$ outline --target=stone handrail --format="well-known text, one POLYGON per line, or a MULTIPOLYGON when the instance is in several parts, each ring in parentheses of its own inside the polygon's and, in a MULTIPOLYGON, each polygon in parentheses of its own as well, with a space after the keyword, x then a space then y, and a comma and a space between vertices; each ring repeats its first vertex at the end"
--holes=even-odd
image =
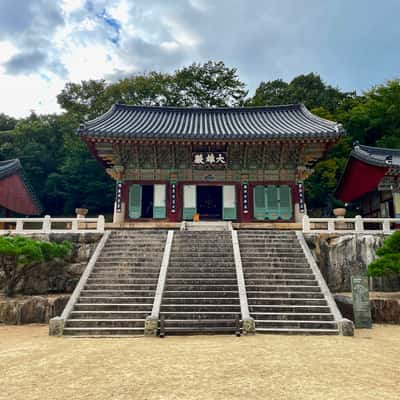
POLYGON ((316 279, 328 305, 336 323, 338 324, 339 334, 346 336, 353 336, 354 332, 354 327, 352 322, 346 319, 344 319, 338 307, 320 270, 305 240, 303 233, 299 231, 296 231, 296 236, 305 256, 310 267, 316 279))
POLYGON ((303 218, 303 232, 307 233, 378 233, 389 234, 393 232, 391 224, 396 224, 400 225, 400 218, 362 218, 361 216, 357 216, 354 218, 311 218, 306 215, 303 218), (379 225, 379 229, 366 229, 365 223, 375 224, 379 225))
POLYGON ((79 281, 70 297, 68 302, 63 311, 60 317, 56 317, 50 320, 49 327, 49 334, 53 336, 61 336, 63 331, 65 322, 69 317, 70 314, 79 298, 81 292, 85 286, 88 279, 111 233, 111 231, 106 231, 102 237, 89 261, 84 271, 81 276, 79 281))
POLYGON ((44 218, 0 218, 0 231, 0 235, 3 234, 15 233, 20 234, 45 233, 72 233, 89 232, 93 233, 96 232, 100 233, 104 232, 105 224, 105 220, 103 215, 100 215, 96 218, 53 218, 47 214, 44 218), (6 229, 1 227, 7 224, 16 225, 6 229), (64 227, 54 227, 53 224, 64 225, 64 227), (27 227, 25 223, 32 225, 38 225, 33 227, 31 226, 27 227))
POLYGON ((168 233, 160 269, 158 281, 153 304, 152 311, 150 316, 146 318, 145 327, 145 336, 156 336, 157 332, 160 310, 166 281, 169 262, 173 239, 174 231, 170 230, 169 229, 168 233))
POLYGON ((254 318, 250 317, 248 303, 247 295, 244 277, 241 258, 240 249, 238 239, 237 231, 231 230, 233 248, 237 281, 241 311, 241 315, 243 323, 243 333, 248 334, 255 333, 255 325, 254 318))

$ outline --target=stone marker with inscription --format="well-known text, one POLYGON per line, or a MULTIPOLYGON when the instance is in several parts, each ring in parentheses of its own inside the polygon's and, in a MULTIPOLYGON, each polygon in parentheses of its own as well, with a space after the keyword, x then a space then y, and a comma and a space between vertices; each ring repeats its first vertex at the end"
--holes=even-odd
POLYGON ((353 307, 355 327, 358 328, 372 328, 372 322, 370 304, 369 300, 368 277, 365 275, 356 275, 351 277, 351 281, 353 302, 353 307))

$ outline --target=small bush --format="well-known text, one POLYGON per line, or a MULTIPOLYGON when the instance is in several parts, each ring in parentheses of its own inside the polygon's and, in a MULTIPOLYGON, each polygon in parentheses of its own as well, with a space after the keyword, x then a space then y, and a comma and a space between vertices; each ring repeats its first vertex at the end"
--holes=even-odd
POLYGON ((11 237, 0 237, 0 268, 4 273, 6 287, 5 288, 6 295, 11 296, 15 293, 15 290, 18 283, 28 272, 31 268, 38 264, 55 259, 62 259, 69 255, 72 249, 72 242, 65 241, 60 244, 18 236, 11 237))
POLYGON ((376 253, 379 257, 368 265, 368 274, 371 276, 378 277, 386 275, 400 274, 400 231, 396 231, 384 241, 382 247, 378 249, 376 253))

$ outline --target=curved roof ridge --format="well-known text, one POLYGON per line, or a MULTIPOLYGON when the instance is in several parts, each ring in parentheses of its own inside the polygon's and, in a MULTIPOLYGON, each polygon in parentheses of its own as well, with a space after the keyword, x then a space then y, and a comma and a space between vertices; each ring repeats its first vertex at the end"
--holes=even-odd
POLYGON ((222 107, 216 108, 140 106, 116 104, 105 113, 97 118, 81 124, 78 133, 84 135, 95 137, 120 138, 133 138, 142 139, 146 138, 175 139, 244 139, 315 138, 336 138, 345 133, 343 128, 335 122, 318 117, 313 114, 302 104, 296 104, 261 107, 222 107), (192 124, 182 123, 188 119, 202 122, 200 123, 192 124), (219 124, 215 124, 214 120, 217 115, 219 124), (219 128, 226 125, 226 130, 219 128), (170 121, 166 126, 165 120, 170 121), (136 123, 140 120, 140 124, 136 123))

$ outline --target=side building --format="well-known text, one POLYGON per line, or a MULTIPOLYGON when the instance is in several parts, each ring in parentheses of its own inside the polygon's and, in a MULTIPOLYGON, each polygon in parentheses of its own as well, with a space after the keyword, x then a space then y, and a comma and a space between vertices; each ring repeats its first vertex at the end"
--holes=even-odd
POLYGON ((304 181, 311 172, 313 166, 344 133, 341 125, 315 116, 302 105, 294 105, 248 108, 183 108, 131 106, 118 104, 99 117, 80 126, 78 132, 93 155, 116 181, 116 193, 114 223, 125 225, 140 221, 161 221, 176 222, 193 219, 196 213, 201 220, 229 220, 241 223, 268 221, 273 222, 299 222, 306 210, 304 198, 304 181))
POLYGON ((358 201, 361 215, 365 217, 381 217, 385 218, 392 217, 400 218, 400 149, 393 149, 373 147, 356 144, 351 152, 346 166, 336 191, 336 197, 347 203, 358 201))

